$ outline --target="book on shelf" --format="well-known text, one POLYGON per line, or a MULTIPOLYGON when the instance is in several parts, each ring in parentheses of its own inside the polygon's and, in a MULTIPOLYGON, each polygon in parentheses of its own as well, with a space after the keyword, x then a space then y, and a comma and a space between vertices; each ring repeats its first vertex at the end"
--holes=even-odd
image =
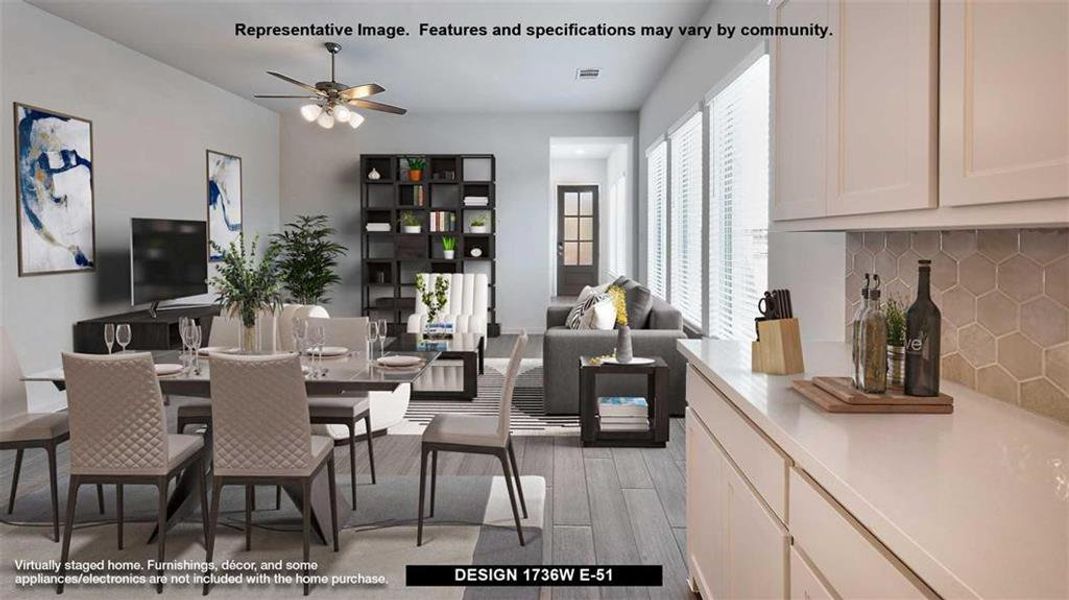
POLYGON ((638 418, 647 419, 649 411, 647 400, 643 397, 610 396, 610 397, 598 397, 598 413, 603 419, 610 418, 638 418))
POLYGON ((414 186, 413 189, 413 197, 414 205, 420 207, 424 206, 424 190, 422 186, 414 186))
POLYGON ((366 231, 373 232, 391 232, 391 227, 390 223, 370 223, 370 222, 366 224, 366 231))
POLYGON ((453 231, 455 227, 456 219, 455 215, 451 212, 431 212, 430 232, 446 232, 453 231))
POLYGON ((645 431, 649 430, 649 423, 648 419, 644 419, 630 423, 619 423, 605 422, 603 418, 599 423, 600 430, 605 431, 645 431))
POLYGON ((463 201, 465 206, 488 206, 489 202, 489 198, 486 196, 465 196, 463 201))

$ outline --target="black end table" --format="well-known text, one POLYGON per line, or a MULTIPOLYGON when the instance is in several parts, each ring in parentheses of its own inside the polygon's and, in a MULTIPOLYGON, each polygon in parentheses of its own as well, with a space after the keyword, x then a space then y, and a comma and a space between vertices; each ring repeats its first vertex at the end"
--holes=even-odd
POLYGON ((593 357, 582 356, 580 360, 580 398, 581 438, 584 446, 649 447, 664 447, 669 438, 668 405, 668 364, 660 357, 654 357, 653 363, 637 364, 596 363, 593 357), (643 431, 601 431, 598 422, 598 399, 596 389, 596 376, 629 375, 646 375, 647 383, 646 399, 649 409, 650 428, 643 431))

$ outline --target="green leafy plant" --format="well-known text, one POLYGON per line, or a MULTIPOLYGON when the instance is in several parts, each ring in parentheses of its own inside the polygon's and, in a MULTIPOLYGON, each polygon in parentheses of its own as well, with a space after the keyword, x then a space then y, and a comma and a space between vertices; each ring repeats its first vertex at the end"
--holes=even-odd
POLYGON ((905 345, 906 329, 906 317, 903 303, 898 297, 892 296, 887 301, 885 313, 885 318, 887 326, 887 345, 892 346, 900 347, 905 345))
POLYGON ((279 275, 291 299, 298 303, 311 305, 328 303, 330 299, 324 296, 328 288, 341 280, 336 271, 338 258, 349 253, 346 247, 331 240, 337 231, 329 225, 328 217, 324 215, 301 215, 285 226, 283 231, 272 235, 272 242, 278 249, 278 265, 279 275))
POLYGON ((246 249, 244 241, 244 234, 240 234, 238 240, 233 241, 226 250, 214 242, 210 243, 216 251, 222 254, 223 258, 217 273, 210 281, 218 296, 217 301, 231 317, 240 318, 242 325, 247 328, 255 327, 257 314, 263 309, 276 310, 281 307, 281 280, 278 275, 277 259, 279 250, 275 244, 268 245, 262 258, 257 257, 258 236, 254 238, 250 248, 246 249))
POLYGON ((442 247, 444 251, 455 251, 456 247, 456 239, 451 236, 443 236, 441 240, 442 247))
POLYGON ((422 224, 421 220, 414 212, 410 211, 405 211, 400 214, 400 219, 403 226, 421 226, 422 224))
POLYGON ((421 171, 425 169, 427 163, 424 159, 417 157, 409 157, 405 159, 410 170, 417 170, 421 171))
POLYGON ((484 215, 480 215, 475 217, 471 221, 471 226, 480 227, 487 225, 487 217, 484 215))
POLYGON ((423 304, 427 307, 428 313, 428 323, 433 323, 437 321, 440 312, 445 306, 448 300, 449 279, 441 276, 435 278, 434 286, 433 290, 427 288, 424 274, 417 274, 415 283, 417 291, 423 304))

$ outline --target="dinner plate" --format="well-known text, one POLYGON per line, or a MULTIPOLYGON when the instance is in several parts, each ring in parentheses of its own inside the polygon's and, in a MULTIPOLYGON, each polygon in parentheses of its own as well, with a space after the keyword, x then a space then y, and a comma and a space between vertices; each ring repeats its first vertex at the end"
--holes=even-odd
POLYGON ((327 357, 333 357, 345 355, 350 351, 348 347, 332 346, 325 346, 320 350, 307 350, 308 355, 313 355, 327 357))
POLYGON ((183 370, 183 366, 179 364, 169 363, 162 364, 155 364, 156 375, 161 376, 173 375, 179 373, 183 370))
POLYGON ((199 349, 198 354, 202 356, 207 356, 213 353, 232 354, 239 353, 241 348, 221 346, 210 346, 199 349))
POLYGON ((376 361, 377 366, 395 368, 412 367, 418 365, 422 362, 422 358, 417 356, 405 355, 391 355, 378 358, 376 361))

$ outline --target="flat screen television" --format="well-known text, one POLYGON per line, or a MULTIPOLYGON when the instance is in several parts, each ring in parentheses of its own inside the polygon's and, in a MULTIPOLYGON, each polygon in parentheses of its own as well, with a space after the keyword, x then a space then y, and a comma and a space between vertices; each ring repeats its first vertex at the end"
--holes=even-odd
POLYGON ((153 312, 159 302, 208 293, 207 225, 204 221, 132 218, 131 223, 131 300, 134 305, 151 303, 153 312))

